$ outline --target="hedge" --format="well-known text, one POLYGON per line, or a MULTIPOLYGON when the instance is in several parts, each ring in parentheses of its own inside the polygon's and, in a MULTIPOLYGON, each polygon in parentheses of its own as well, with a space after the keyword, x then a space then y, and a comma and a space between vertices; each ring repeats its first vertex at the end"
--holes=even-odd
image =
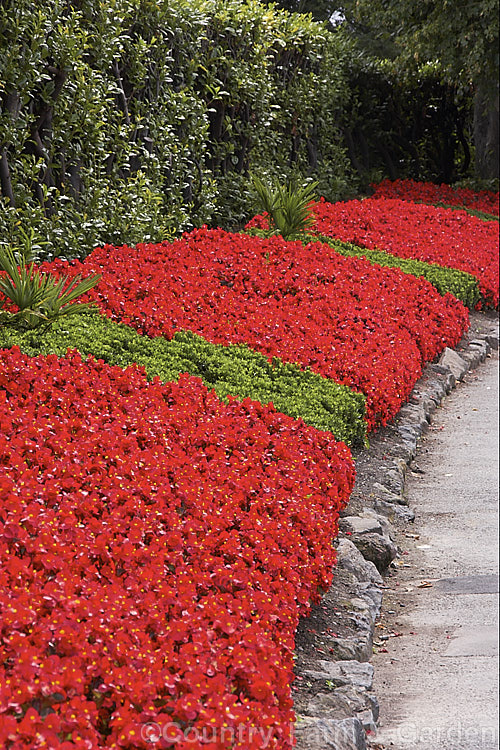
POLYGON ((332 200, 349 172, 348 159, 341 144, 338 114, 348 96, 345 81, 347 44, 308 17, 267 7, 254 0, 219 2, 215 0, 105 0, 99 3, 56 0, 4 0, 0 12, 0 238, 16 242, 20 226, 35 228, 37 239, 48 243, 39 257, 84 257, 96 244, 160 241, 206 221, 234 225, 250 213, 249 172, 284 174, 294 170, 311 170, 322 179, 322 191, 332 200))
POLYGON ((21 351, 31 356, 53 353, 63 357, 69 349, 76 349, 83 355, 92 355, 110 364, 126 367, 134 362, 144 367, 149 378, 157 376, 164 381, 176 381, 182 372, 197 376, 223 400, 230 394, 241 399, 248 398, 265 404, 272 402, 277 410, 295 418, 302 418, 307 424, 332 433, 338 439, 349 445, 362 444, 366 436, 365 399, 363 395, 307 369, 303 370, 296 365, 273 358, 271 362, 264 356, 243 345, 228 346, 211 344, 200 336, 187 331, 180 331, 170 341, 160 336, 153 339, 139 334, 128 326, 115 323, 103 316, 92 314, 56 322, 50 330, 21 332, 6 327, 0 328, 0 347, 20 346, 21 351))
MULTIPOLYGON (((326 244, 344 257, 364 257, 372 264, 390 268, 397 268, 410 275, 427 279, 435 288, 437 292, 443 296, 447 293, 451 293, 467 307, 472 310, 480 299, 478 280, 470 274, 459 270, 444 267, 418 260, 399 258, 383 251, 365 249, 352 244, 323 235, 311 234, 305 233, 301 241, 305 244, 318 241, 326 244)), ((250 227, 244 232, 253 236, 266 237, 267 231, 256 227, 250 227)))
POLYGON ((447 292, 452 294, 471 310, 475 307, 481 297, 477 278, 471 274, 456 269, 448 268, 418 260, 399 258, 383 251, 363 249, 353 244, 333 239, 324 235, 315 236, 309 235, 307 241, 320 241, 327 244, 340 254, 347 257, 364 257, 371 263, 386 267, 397 268, 408 274, 427 279, 443 297, 447 292))

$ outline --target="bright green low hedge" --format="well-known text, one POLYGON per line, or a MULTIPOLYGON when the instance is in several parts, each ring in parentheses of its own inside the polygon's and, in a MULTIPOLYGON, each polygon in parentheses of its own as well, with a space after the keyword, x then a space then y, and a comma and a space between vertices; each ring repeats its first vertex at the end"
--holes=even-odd
POLYGON ((470 215, 479 218, 484 221, 499 221, 499 217, 493 214, 483 211, 465 206, 459 205, 455 205, 439 202, 432 205, 441 208, 445 208, 455 210, 459 210, 464 211, 470 215))
POLYGON ((144 367, 149 378, 156 376, 165 381, 176 380, 180 373, 186 372, 199 377, 223 399, 229 394, 241 399, 250 398, 265 404, 272 402, 277 410, 304 421, 318 429, 332 432, 336 438, 350 445, 361 444, 366 440, 365 396, 308 370, 301 370, 297 365, 284 363, 275 358, 271 363, 262 355, 243 345, 215 345, 190 332, 178 332, 172 341, 159 337, 153 339, 140 335, 132 329, 96 314, 86 314, 56 322, 50 330, 22 332, 6 327, 0 328, 0 347, 19 346, 22 351, 31 356, 53 353, 62 356, 71 348, 122 367, 135 363, 144 367))
POLYGON ((477 279, 471 274, 455 269, 443 267, 422 261, 411 259, 400 258, 384 251, 364 249, 350 243, 346 243, 323 235, 315 236, 310 235, 303 241, 319 241, 327 244, 340 254, 346 256, 364 257, 371 263, 390 268, 398 268, 405 273, 427 279, 442 296, 449 292, 472 310, 481 297, 477 279))

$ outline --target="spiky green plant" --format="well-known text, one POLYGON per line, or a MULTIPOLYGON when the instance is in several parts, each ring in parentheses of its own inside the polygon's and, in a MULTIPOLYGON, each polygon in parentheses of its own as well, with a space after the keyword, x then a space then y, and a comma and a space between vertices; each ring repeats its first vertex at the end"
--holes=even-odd
POLYGON ((271 186, 267 185, 261 180, 254 176, 252 180, 254 189, 260 209, 268 214, 269 220, 269 234, 280 234, 285 240, 299 239, 313 224, 312 206, 316 201, 315 191, 318 186, 318 182, 307 182, 300 185, 296 180, 292 180, 286 184, 275 183, 271 186))
POLYGON ((23 329, 32 329, 44 324, 48 325, 60 317, 92 309, 88 303, 75 303, 76 299, 94 287, 100 279, 100 275, 95 275, 84 279, 79 275, 70 280, 65 276, 58 279, 51 274, 36 269, 33 260, 28 266, 27 255, 22 252, 16 254, 11 247, 5 246, 0 249, 0 268, 6 275, 0 278, 0 292, 6 299, 0 299, 0 324, 13 326, 23 329), (18 307, 17 311, 5 310, 7 301, 18 307))

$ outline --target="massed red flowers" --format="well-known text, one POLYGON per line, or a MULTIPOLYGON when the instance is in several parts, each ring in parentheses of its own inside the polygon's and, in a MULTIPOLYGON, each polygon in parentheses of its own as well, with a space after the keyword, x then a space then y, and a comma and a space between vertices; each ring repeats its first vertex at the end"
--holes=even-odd
POLYGON ((477 191, 467 188, 455 187, 445 184, 438 184, 427 182, 420 182, 409 179, 390 180, 386 179, 379 183, 369 186, 374 190, 373 197, 378 198, 395 198, 403 200, 433 204, 441 203, 452 206, 461 206, 497 216, 499 216, 499 193, 485 190, 477 191))
POLYGON ((497 221, 485 221, 463 211, 426 205, 393 198, 370 198, 332 204, 322 201, 316 205, 313 231, 367 248, 383 250, 397 256, 416 259, 468 272, 477 277, 485 305, 497 308, 499 303, 499 242, 497 221))
MULTIPOLYGON (((344 258, 322 243, 285 242, 280 236, 266 239, 201 228, 170 244, 98 248, 71 272, 102 272, 100 286, 89 295, 105 313, 147 335, 171 337, 178 328, 194 331, 214 343, 244 343, 268 356, 297 363, 364 393, 367 398, 367 419, 369 428, 385 423, 395 415, 421 373, 423 363, 434 358, 446 346, 454 346, 468 326, 468 313, 452 295, 441 297, 427 281, 406 275, 398 270, 378 267, 361 258, 344 258)), ((67 274, 67 264, 56 262, 51 267, 62 267, 67 274)))
MULTIPOLYGON (((72 354, 60 360, 53 356, 30 359, 15 349, 0 352, 0 598, 0 744, 8 750, 24 748, 150 748, 144 726, 153 721, 183 732, 214 728, 212 745, 178 742, 180 748, 222 748, 221 727, 258 727, 267 730, 271 748, 290 748, 292 651, 298 616, 330 581, 338 514, 351 492, 355 472, 348 448, 325 434, 252 401, 222 403, 197 379, 183 376, 178 383, 149 382, 137 367, 124 370, 72 354)), ((263 747, 244 735, 235 748, 263 747)), ((170 747, 165 737, 155 746, 170 747)))

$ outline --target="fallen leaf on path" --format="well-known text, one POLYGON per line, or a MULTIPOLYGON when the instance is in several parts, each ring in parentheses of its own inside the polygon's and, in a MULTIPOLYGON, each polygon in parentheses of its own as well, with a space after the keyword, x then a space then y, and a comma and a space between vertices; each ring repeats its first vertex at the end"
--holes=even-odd
POLYGON ((419 474, 425 474, 426 472, 417 465, 415 463, 411 468, 412 473, 419 474))

